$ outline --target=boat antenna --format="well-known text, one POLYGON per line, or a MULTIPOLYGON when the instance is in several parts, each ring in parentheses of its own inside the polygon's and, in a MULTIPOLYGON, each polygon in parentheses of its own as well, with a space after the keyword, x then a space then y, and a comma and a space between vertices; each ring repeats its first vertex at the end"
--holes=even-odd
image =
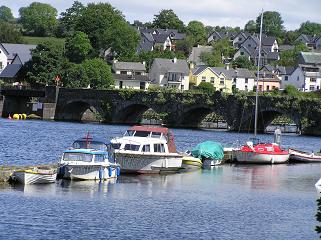
POLYGON ((257 130, 258 112, 258 87, 260 66, 261 56, 261 47, 262 35, 263 17, 263 9, 262 9, 260 25, 259 45, 259 49, 258 54, 259 54, 258 58, 257 67, 257 71, 256 88, 255 105, 255 117, 254 134, 255 139, 257 135, 257 130))

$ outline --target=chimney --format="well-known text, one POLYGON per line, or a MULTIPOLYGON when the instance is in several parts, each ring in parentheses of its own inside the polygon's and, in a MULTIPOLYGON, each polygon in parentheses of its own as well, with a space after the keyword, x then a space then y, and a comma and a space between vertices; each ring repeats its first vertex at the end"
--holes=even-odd
POLYGON ((175 57, 174 56, 173 63, 176 63, 177 62, 177 58, 175 57))
POLYGON ((146 61, 143 61, 142 63, 145 67, 146 65, 146 61))
POLYGON ((229 70, 229 64, 225 64, 225 69, 228 70, 229 70))
POLYGON ((119 62, 118 61, 117 59, 113 59, 113 63, 119 62))

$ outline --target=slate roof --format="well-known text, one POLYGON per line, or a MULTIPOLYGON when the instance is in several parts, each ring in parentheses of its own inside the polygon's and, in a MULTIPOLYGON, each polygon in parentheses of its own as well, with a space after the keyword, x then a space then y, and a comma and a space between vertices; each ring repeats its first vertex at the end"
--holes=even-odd
POLYGON ((227 78, 231 79, 239 77, 240 78, 255 78, 255 76, 253 72, 247 69, 243 68, 229 69, 224 68, 226 67, 214 67, 200 66, 194 70, 193 75, 198 75, 206 69, 208 68, 210 69, 218 75, 220 75, 222 72, 227 78))
POLYGON ((268 37, 264 36, 266 37, 262 37, 262 46, 272 46, 276 40, 276 38, 274 37, 268 37))
POLYGON ((279 50, 280 52, 289 50, 293 50, 294 48, 294 46, 292 45, 279 45, 279 50))
POLYGON ((167 39, 169 36, 168 34, 160 34, 156 35, 153 35, 154 41, 156 43, 164 43, 167 39))
POLYGON ((139 62, 122 62, 116 61, 118 62, 113 63, 113 69, 116 70, 127 70, 146 71, 146 68, 144 64, 139 62))
POLYGON ((321 65, 321 53, 311 52, 300 52, 299 57, 299 63, 302 64, 312 64, 321 65))
POLYGON ((148 76, 144 75, 134 75, 118 74, 113 74, 113 76, 115 80, 124 81, 140 81, 149 82, 150 80, 148 76))
POLYGON ((18 64, 10 64, 8 65, 7 65, 5 69, 0 73, 0 78, 14 78, 18 75, 17 74, 22 67, 22 65, 18 64))
POLYGON ((14 59, 14 57, 18 54, 20 59, 23 64, 31 59, 31 50, 35 48, 36 48, 37 45, 20 44, 2 43, 3 48, 7 51, 8 55, 8 59, 14 59))
POLYGON ((186 75, 190 74, 189 73, 189 69, 186 60, 178 59, 177 60, 175 64, 173 59, 154 58, 153 65, 156 64, 154 65, 158 66, 159 72, 159 74, 164 74, 168 72, 172 72, 183 73, 186 75))
POLYGON ((199 46, 197 47, 193 47, 192 50, 191 54, 189 55, 188 60, 189 62, 193 62, 196 66, 205 65, 205 63, 200 59, 201 53, 205 52, 209 52, 213 51, 213 47, 209 46, 199 46))

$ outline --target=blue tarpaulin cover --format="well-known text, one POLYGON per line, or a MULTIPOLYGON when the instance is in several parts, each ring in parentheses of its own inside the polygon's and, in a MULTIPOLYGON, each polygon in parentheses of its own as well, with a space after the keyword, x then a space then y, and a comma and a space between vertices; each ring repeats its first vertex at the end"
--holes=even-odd
POLYGON ((207 141, 200 143, 194 148, 193 148, 191 152, 194 157, 201 159, 212 159, 219 160, 223 159, 224 155, 223 145, 222 147, 221 143, 212 141, 211 141, 207 141))

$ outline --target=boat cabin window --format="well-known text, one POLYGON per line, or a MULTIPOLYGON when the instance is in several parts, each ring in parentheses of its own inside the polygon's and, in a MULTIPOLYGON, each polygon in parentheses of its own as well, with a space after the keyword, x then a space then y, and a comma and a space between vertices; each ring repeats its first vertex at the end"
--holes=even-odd
POLYGON ((142 150, 142 152, 150 152, 150 145, 143 145, 142 150))
POLYGON ((82 148, 91 149, 95 149, 99 150, 106 151, 107 149, 106 145, 104 143, 96 141, 88 141, 82 140, 80 141, 75 141, 72 146, 73 148, 78 149, 82 148))
POLYGON ((95 157, 94 161, 97 162, 104 162, 105 158, 104 160, 104 155, 95 155, 95 157))
POLYGON ((161 133, 157 132, 152 132, 151 137, 154 138, 160 138, 161 137, 161 133))
POLYGON ((136 131, 135 136, 136 137, 148 137, 150 134, 150 132, 144 131, 136 131))
POLYGON ((134 136, 135 131, 133 130, 127 130, 124 135, 125 136, 134 136))
POLYGON ((119 149, 121 145, 120 143, 113 143, 112 145, 113 149, 119 149))
POLYGON ((154 152, 165 152, 165 149, 164 144, 154 144, 154 152))
POLYGON ((140 145, 130 144, 126 144, 124 148, 126 150, 135 151, 139 151, 139 149, 140 145))
POLYGON ((91 162, 92 160, 93 155, 92 154, 78 153, 64 153, 63 160, 66 161, 78 161, 91 162))

